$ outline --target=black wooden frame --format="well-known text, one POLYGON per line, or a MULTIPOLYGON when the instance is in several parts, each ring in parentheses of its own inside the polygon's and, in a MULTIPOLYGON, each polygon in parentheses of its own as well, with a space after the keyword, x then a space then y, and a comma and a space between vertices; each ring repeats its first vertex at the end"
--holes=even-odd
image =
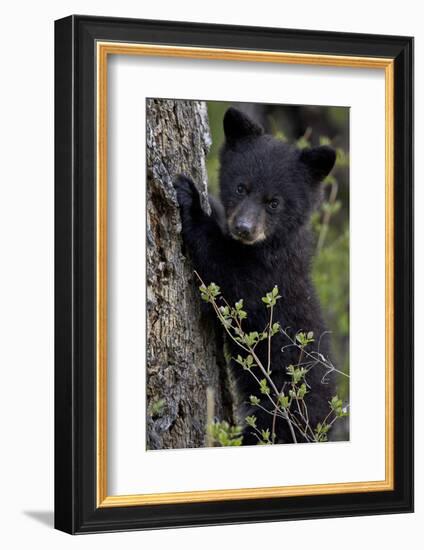
POLYGON ((55 22, 55 393, 55 527, 73 533, 221 524, 409 512, 413 510, 413 156, 413 39, 409 37, 355 34, 140 20, 78 16, 71 16, 55 22), (395 163, 395 340, 395 487, 394 491, 181 504, 96 508, 96 174, 95 44, 97 40, 244 49, 387 58, 395 59, 395 163))

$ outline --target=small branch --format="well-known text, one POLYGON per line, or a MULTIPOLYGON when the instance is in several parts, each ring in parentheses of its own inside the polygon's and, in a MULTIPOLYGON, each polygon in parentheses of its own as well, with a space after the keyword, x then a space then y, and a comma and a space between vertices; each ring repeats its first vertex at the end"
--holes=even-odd
POLYGON ((336 200, 338 191, 338 185, 336 181, 332 185, 330 195, 328 201, 330 208, 324 212, 323 221, 321 229, 318 240, 316 252, 318 254, 322 250, 327 235, 332 214, 331 213, 331 206, 333 206, 336 200))
MULTIPOLYGON (((199 274, 195 270, 195 274, 207 292, 207 300, 212 306, 216 315, 227 333, 236 346, 248 354, 247 358, 238 360, 254 379, 273 406, 272 412, 258 403, 256 406, 272 416, 271 438, 268 443, 275 444, 277 418, 281 418, 287 422, 293 441, 297 443, 295 428, 307 442, 315 442, 319 440, 310 425, 307 406, 303 399, 299 399, 296 392, 297 386, 293 378, 291 383, 293 395, 286 408, 280 407, 280 398, 283 394, 286 383, 285 381, 279 393, 271 376, 271 339, 273 335, 273 304, 270 305, 270 311, 269 322, 261 334, 267 334, 268 342, 268 348, 267 367, 264 366, 254 350, 260 340, 259 336, 254 338, 244 332, 242 326, 241 306, 236 305, 235 309, 220 295, 219 288, 215 285, 217 292, 212 292, 204 283, 199 274), (223 308, 217 306, 217 299, 219 295, 229 313, 225 312, 225 316, 220 312, 223 308), (260 380, 253 370, 257 366, 265 379, 260 380), (290 409, 294 398, 298 410, 293 413, 290 409)), ((328 373, 335 371, 348 377, 345 373, 337 370, 319 351, 322 335, 318 342, 318 351, 307 352, 306 345, 300 345, 282 328, 282 332, 291 343, 283 347, 282 351, 293 346, 300 350, 297 368, 304 364, 306 373, 318 364, 324 365, 328 373)), ((263 440, 262 434, 255 426, 248 425, 261 435, 262 439, 255 434, 259 441, 263 440)), ((333 411, 331 410, 324 419, 323 424, 325 424, 333 411)), ((309 387, 304 374, 302 374, 305 385, 309 387)), ((336 421, 337 416, 329 423, 330 427, 336 421)), ((208 411, 212 410, 209 402, 208 411)), ((238 362, 232 356, 232 361, 238 362)), ((212 396, 207 396, 209 401, 212 396)))
MULTIPOLYGON (((321 359, 322 356, 323 355, 316 351, 309 352, 304 349, 304 355, 312 361, 310 362, 318 363, 325 367, 329 371, 325 374, 329 374, 332 372, 336 372, 350 379, 349 375, 335 368, 331 363, 321 359)), ((291 344, 283 347, 282 350, 283 351, 289 347, 296 346, 294 347, 299 347, 295 340, 283 329, 281 329, 284 335, 290 340, 291 344)))
POLYGON ((272 329, 273 310, 273 306, 271 304, 270 309, 270 316, 268 332, 268 360, 267 371, 269 375, 271 370, 271 368, 270 370, 271 360, 271 343, 272 333, 271 335, 272 329))

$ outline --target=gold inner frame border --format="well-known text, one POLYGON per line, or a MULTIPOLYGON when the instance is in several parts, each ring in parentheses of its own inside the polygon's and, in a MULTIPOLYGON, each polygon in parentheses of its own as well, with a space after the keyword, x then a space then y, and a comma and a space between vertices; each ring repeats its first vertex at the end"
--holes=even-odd
POLYGON ((96 268, 97 278, 96 314, 97 320, 96 351, 96 379, 97 383, 96 436, 97 507, 112 507, 203 502, 316 495, 385 491, 394 490, 394 60, 390 58, 380 58, 228 49, 96 41, 97 82, 96 97, 97 105, 96 122, 97 138, 96 160, 97 220, 96 224, 97 240, 96 268), (179 492, 120 495, 109 496, 107 492, 107 77, 108 55, 129 55, 257 62, 359 68, 383 69, 385 73, 385 476, 385 480, 321 484, 225 489, 179 492))

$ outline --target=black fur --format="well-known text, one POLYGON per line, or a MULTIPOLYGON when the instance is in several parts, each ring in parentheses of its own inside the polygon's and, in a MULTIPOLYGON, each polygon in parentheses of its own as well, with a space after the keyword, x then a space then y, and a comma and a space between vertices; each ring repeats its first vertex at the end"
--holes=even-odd
MULTIPOLYGON (((245 331, 263 330, 267 324, 269 311, 260 300, 277 284, 281 297, 274 311, 274 320, 293 335, 299 331, 313 331, 317 342, 311 346, 317 348, 319 338, 326 331, 317 297, 310 279, 310 268, 312 245, 308 220, 320 197, 320 182, 331 170, 335 161, 335 153, 330 147, 319 147, 300 151, 264 133, 261 127, 238 110, 230 108, 224 118, 225 143, 221 152, 220 189, 221 207, 215 200, 211 216, 206 215, 201 208, 199 195, 193 182, 182 174, 174 181, 181 213, 183 239, 195 267, 206 284, 213 282, 220 286, 224 297, 232 304, 243 297, 248 317, 244 322, 245 331)), ((335 392, 331 377, 323 384, 324 368, 318 366, 309 371, 307 379, 311 391, 306 396, 310 421, 313 427, 326 416, 329 409, 328 402, 335 392)), ((299 353, 295 348, 281 349, 289 342, 282 333, 272 338, 272 377, 279 390, 288 378, 285 367, 298 361, 299 353)), ((237 364, 233 365, 239 391, 244 401, 248 403, 250 394, 262 397, 253 378, 237 364)), ((243 415, 256 414, 259 428, 270 427, 272 418, 256 408, 250 409, 247 404, 243 415)), ((285 443, 293 441, 286 421, 279 419, 276 428, 278 442, 285 443)), ((320 340, 320 352, 329 357, 329 335, 320 340)), ((263 363, 267 364, 267 349, 264 341, 256 349, 263 363)), ((243 444, 253 444, 257 442, 250 429, 245 429, 243 444)), ((230 343, 232 355, 236 356, 239 352, 236 345, 230 343)))

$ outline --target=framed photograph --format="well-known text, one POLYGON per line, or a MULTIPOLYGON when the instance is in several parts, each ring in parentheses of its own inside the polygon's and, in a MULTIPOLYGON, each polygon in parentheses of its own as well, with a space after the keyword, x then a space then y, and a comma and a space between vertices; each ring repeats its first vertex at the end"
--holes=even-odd
POLYGON ((408 512, 413 510, 413 116, 413 38, 403 37, 76 16, 70 16, 55 23, 55 527, 71 534, 126 530, 408 512))

